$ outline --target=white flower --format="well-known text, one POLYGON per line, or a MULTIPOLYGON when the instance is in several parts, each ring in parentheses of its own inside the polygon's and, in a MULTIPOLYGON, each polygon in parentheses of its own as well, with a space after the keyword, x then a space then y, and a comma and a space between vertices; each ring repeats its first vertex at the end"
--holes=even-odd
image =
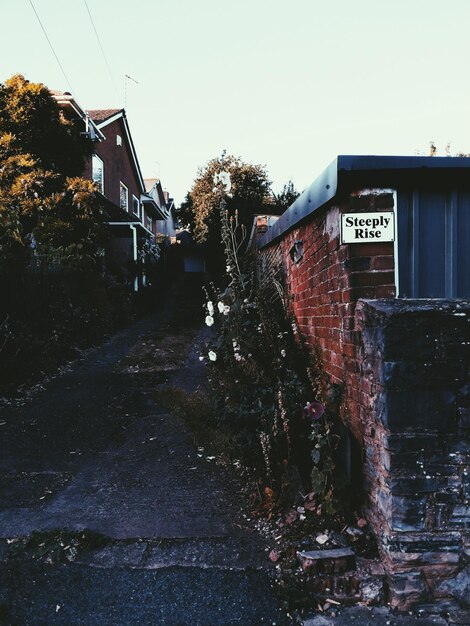
POLYGON ((232 267, 228 265, 226 267, 226 272, 229 273, 232 271, 232 267))
POLYGON ((238 362, 242 360, 242 357, 237 351, 234 356, 235 356, 236 361, 238 361, 238 362))
POLYGON ((210 327, 211 326, 214 324, 214 320, 212 316, 211 315, 207 315, 209 316, 206 316, 205 321, 206 325, 210 327))
POLYGON ((217 360, 217 356, 215 352, 211 350, 208 353, 209 360, 215 362, 217 360))
POLYGON ((207 309, 210 316, 213 316, 214 312, 214 307, 212 302, 210 301, 208 301, 207 304, 207 309))
POLYGON ((230 307, 229 305, 225 305, 223 308, 223 311, 222 311, 225 316, 229 316, 228 315, 230 311, 230 307))
POLYGON ((286 352, 283 348, 281 351, 281 355, 282 357, 286 357, 286 352))
POLYGON ((220 182, 223 186, 223 188, 226 193, 230 193, 231 187, 230 173, 225 171, 222 171, 222 172, 214 174, 213 182, 217 186, 220 182))
POLYGON ((203 361, 204 360, 204 356, 199 356, 199 361, 203 361))
POLYGON ((224 306, 223 302, 219 301, 217 304, 218 309, 219 313, 223 313, 224 311, 224 306))

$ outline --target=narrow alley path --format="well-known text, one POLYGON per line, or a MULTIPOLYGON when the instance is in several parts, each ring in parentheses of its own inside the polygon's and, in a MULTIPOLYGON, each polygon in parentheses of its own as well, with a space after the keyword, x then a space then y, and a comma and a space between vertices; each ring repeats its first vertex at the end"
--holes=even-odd
POLYGON ((152 624, 209 625, 286 623, 272 590, 264 541, 256 534, 239 526, 240 510, 235 488, 227 474, 199 452, 184 424, 171 416, 155 400, 155 388, 168 380, 187 389, 196 386, 205 376, 194 347, 184 364, 167 371, 143 372, 119 366, 137 344, 164 328, 174 329, 182 307, 186 307, 186 321, 196 323, 202 318, 199 285, 184 285, 170 296, 163 310, 119 333, 27 399, 0 408, 0 624, 84 624, 89 625, 152 624))

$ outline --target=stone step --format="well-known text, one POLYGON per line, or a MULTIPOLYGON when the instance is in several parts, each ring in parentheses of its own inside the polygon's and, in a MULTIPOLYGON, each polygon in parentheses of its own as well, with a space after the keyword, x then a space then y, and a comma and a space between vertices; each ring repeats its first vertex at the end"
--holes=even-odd
POLYGON ((355 553, 347 546, 342 548, 326 549, 321 550, 303 551, 298 552, 298 556, 302 565, 303 571, 306 572, 332 574, 339 574, 350 570, 354 570, 356 565, 355 560, 355 553))
POLYGON ((205 569, 238 570, 251 569, 262 570, 272 570, 273 566, 267 556, 267 551, 257 542, 252 541, 249 537, 233 537, 219 538, 215 537, 203 539, 198 538, 177 540, 170 540, 166 539, 128 543, 114 543, 92 551, 88 551, 77 556, 76 562, 86 565, 105 568, 124 566, 138 569, 157 570, 174 567, 191 567, 205 569))

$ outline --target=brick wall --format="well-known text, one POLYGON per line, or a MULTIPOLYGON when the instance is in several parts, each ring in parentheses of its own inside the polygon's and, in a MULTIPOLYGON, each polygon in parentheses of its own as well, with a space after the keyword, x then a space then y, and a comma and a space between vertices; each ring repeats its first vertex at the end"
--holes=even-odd
MULTIPOLYGON (((130 146, 128 145, 122 120, 119 119, 106 126, 103 130, 107 140, 95 145, 95 153, 103 160, 104 166, 104 195, 111 201, 118 206, 120 206, 120 181, 128 188, 128 210, 132 215, 132 195, 140 199, 141 190, 132 160, 130 150, 130 146), (116 135, 120 135, 122 140, 122 145, 118 145, 116 139, 116 135)), ((91 165, 87 164, 88 170, 91 177, 91 165)))
POLYGON ((364 428, 363 432, 368 518, 378 538, 383 562, 389 575, 392 604, 402 607, 436 598, 448 598, 470 604, 470 450, 469 442, 470 422, 470 302, 458 301, 398 300, 359 302, 356 311, 356 330, 359 340, 359 372, 361 379, 371 391, 367 401, 361 405, 364 428))
POLYGON ((470 553, 470 538, 468 429, 470 425, 470 387, 468 380, 470 329, 468 310, 456 310, 455 305, 438 299, 421 308, 409 301, 395 299, 394 243, 368 243, 340 245, 340 213, 381 211, 394 209, 394 193, 378 189, 354 193, 335 205, 321 208, 309 215, 303 223, 259 251, 259 271, 266 276, 272 275, 284 282, 300 329, 307 343, 321 358, 326 388, 336 383, 341 390, 340 417, 355 438, 362 455, 363 488, 368 519, 375 532, 389 577, 393 605, 403 608, 436 597, 451 597, 470 603, 470 571, 466 569, 470 553))
POLYGON ((358 440, 362 441, 361 414, 359 400, 370 391, 366 383, 358 379, 356 334, 354 328, 354 315, 357 300, 361 298, 374 298, 391 297, 395 296, 393 243, 340 244, 340 214, 344 212, 365 212, 389 210, 393 209, 394 196, 391 192, 377 190, 369 192, 353 194, 342 203, 313 213, 308 222, 289 232, 279 241, 259 251, 264 272, 273 271, 282 274, 292 300, 292 309, 297 319, 300 330, 312 349, 319 348, 327 383, 348 384, 349 394, 342 406, 342 417, 358 440), (303 257, 297 264, 292 261, 289 252, 296 241, 302 241, 303 257))

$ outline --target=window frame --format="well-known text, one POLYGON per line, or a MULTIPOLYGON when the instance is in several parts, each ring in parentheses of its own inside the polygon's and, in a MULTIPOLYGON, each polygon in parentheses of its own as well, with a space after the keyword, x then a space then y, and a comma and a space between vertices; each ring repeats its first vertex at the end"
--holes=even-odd
POLYGON ((92 179, 95 185, 99 186, 98 185, 94 175, 95 170, 94 165, 96 161, 99 161, 101 165, 101 180, 100 187, 98 190, 103 196, 105 187, 104 182, 104 162, 95 152, 92 156, 92 179))
POLYGON ((140 220, 141 218, 141 210, 142 210, 140 201, 133 193, 132 195, 132 210, 133 214, 137 216, 140 220), (138 207, 137 214, 134 208, 134 202, 136 202, 138 207))
POLYGON ((121 181, 120 180, 119 195, 119 207, 127 212, 129 212, 129 191, 127 186, 121 181), (122 191, 125 190, 126 204, 127 205, 123 206, 122 199, 122 191))

